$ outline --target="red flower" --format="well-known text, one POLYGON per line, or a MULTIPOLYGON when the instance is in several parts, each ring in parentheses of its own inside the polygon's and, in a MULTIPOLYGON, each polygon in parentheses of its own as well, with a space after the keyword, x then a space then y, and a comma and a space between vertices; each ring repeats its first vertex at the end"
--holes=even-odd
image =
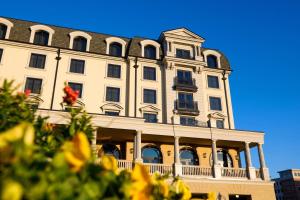
POLYGON ((24 93, 25 96, 28 97, 30 95, 31 91, 30 89, 26 89, 24 93))
POLYGON ((63 98, 63 102, 67 104, 67 105, 71 105, 71 106, 75 103, 76 103, 79 93, 79 91, 74 91, 70 86, 66 85, 63 90, 65 94, 65 96, 63 98))

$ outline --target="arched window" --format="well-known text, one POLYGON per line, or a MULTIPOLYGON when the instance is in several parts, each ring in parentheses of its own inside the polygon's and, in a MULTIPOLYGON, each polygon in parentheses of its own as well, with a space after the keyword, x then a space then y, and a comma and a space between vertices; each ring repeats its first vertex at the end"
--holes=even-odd
POLYGON ((208 55, 207 58, 207 64, 209 68, 218 68, 218 61, 216 56, 212 55, 208 55))
POLYGON ((143 162, 146 163, 162 163, 162 155, 160 151, 157 147, 153 146, 147 146, 142 149, 142 154, 143 162))
POLYGON ((180 151, 180 160, 183 165, 199 165, 199 160, 197 154, 193 149, 189 148, 182 148, 180 151))
POLYGON ((121 57, 122 55, 122 45, 120 43, 114 42, 110 44, 109 49, 109 55, 111 55, 121 57))
POLYGON ((0 24, 0 39, 5 39, 5 38, 7 31, 7 26, 4 24, 0 24))
POLYGON ((144 56, 145 58, 156 59, 156 47, 155 47, 152 45, 148 45, 144 47, 144 56))
POLYGON ((87 49, 87 39, 81 36, 77 36, 79 37, 75 37, 73 43, 73 50, 82 51, 86 51, 87 49))
POLYGON ((233 167, 233 162, 231 157, 228 152, 229 151, 223 150, 218 150, 217 154, 218 160, 218 164, 219 164, 223 167, 233 167))
POLYGON ((106 143, 104 145, 103 143, 101 154, 113 156, 117 159, 120 159, 121 155, 120 150, 115 146, 117 145, 106 143))
POLYGON ((35 33, 33 44, 34 42, 34 44, 43 45, 48 45, 49 37, 49 33, 46 31, 41 30, 36 32, 35 33))

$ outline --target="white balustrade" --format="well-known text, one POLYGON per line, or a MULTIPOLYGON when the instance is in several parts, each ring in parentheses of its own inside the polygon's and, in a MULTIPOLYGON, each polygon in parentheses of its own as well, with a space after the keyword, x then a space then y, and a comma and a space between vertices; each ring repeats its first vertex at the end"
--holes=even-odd
POLYGON ((149 170, 150 174, 152 174, 156 172, 159 172, 161 174, 172 174, 173 170, 173 169, 172 165, 161 164, 151 163, 143 163, 143 165, 147 167, 149 170))
POLYGON ((222 177, 238 178, 247 178, 247 173, 246 169, 242 168, 234 168, 222 167, 221 169, 221 173, 222 177))
POLYGON ((188 165, 183 165, 182 168, 182 175, 191 176, 212 176, 212 168, 210 167, 204 167, 188 165))
POLYGON ((124 160, 118 160, 118 168, 121 169, 125 169, 132 170, 133 166, 133 162, 132 161, 124 160))

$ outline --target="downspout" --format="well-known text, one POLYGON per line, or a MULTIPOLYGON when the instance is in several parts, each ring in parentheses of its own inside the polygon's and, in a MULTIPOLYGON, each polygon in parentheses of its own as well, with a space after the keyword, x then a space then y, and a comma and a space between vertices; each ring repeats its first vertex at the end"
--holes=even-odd
POLYGON ((225 97, 226 106, 227 114, 229 129, 231 129, 231 124, 229 112, 228 100, 227 91, 226 82, 227 78, 225 77, 226 73, 226 72, 225 68, 222 73, 223 77, 222 78, 224 87, 225 97))
POLYGON ((59 63, 61 59, 60 55, 61 51, 60 48, 58 48, 57 53, 57 57, 55 58, 56 60, 56 67, 54 79, 53 89, 51 101, 50 110, 54 109, 53 108, 53 106, 55 91, 56 87, 57 75, 58 71, 59 63))
POLYGON ((134 117, 136 117, 137 113, 137 69, 138 67, 137 62, 138 58, 136 56, 135 58, 135 65, 133 66, 135 69, 135 98, 134 103, 135 101, 134 112, 134 117))

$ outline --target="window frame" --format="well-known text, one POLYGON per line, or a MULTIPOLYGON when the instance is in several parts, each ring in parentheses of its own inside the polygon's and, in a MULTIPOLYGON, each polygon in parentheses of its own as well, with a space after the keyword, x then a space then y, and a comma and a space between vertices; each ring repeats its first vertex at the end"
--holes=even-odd
POLYGON ((150 81, 157 81, 157 72, 156 67, 147 66, 143 66, 143 73, 142 71, 143 75, 143 80, 150 81), (154 69, 154 79, 151 79, 145 78, 145 70, 147 69, 154 69))
POLYGON ((3 61, 4 49, 2 48, 0 48, 0 63, 1 65, 3 61))
POLYGON ((8 28, 6 24, 0 23, 0 31, 2 31, 1 28, 2 27, 6 28, 5 29, 3 36, 2 35, 2 38, 0 34, 0 39, 6 39, 7 32, 8 28))
POLYGON ((158 121, 158 114, 156 113, 144 112, 143 115, 144 120, 145 118, 145 122, 150 123, 157 123, 158 121), (155 116, 155 120, 153 121, 149 121, 147 120, 151 118, 146 118, 145 115, 151 116, 149 115, 155 116))
MULTIPOLYGON (((86 46, 86 50, 82 52, 89 52, 90 50, 90 42, 92 38, 90 35, 84 32, 80 31, 74 31, 70 33, 69 32, 70 40, 69 45, 69 49, 72 49, 73 51, 73 46, 74 40, 75 38, 80 36, 81 37, 85 38, 87 41, 86 46)), ((76 51, 75 49, 74 51, 76 51)))
POLYGON ((146 44, 148 45, 144 46, 144 58, 151 59, 157 59, 157 49, 154 45, 150 44, 146 44), (154 50, 154 52, 150 52, 153 50, 154 50), (154 55, 151 55, 152 54, 154 55))
POLYGON ((211 89, 220 89, 220 87, 219 76, 211 75, 207 75, 207 87, 211 89), (210 78, 216 78, 217 82, 216 86, 217 84, 217 87, 214 87, 210 85, 210 78))
MULTIPOLYGON (((30 77, 26 77, 25 80, 24 90, 22 91, 24 91, 28 89, 32 92, 29 93, 36 95, 41 95, 42 93, 43 84, 43 80, 42 78, 30 77), (41 81, 39 91, 37 94, 35 91, 34 92, 32 88, 27 88, 27 81, 30 79, 34 81, 41 81)), ((33 84, 33 89, 34 87, 34 82, 33 84)))
MULTIPOLYGON (((47 44, 46 46, 51 46, 53 36, 55 32, 53 29, 47 26, 43 25, 34 25, 30 27, 30 31, 31 30, 29 42, 34 44, 35 33, 39 31, 43 31, 48 32, 49 35, 47 44)), ((39 45, 41 44, 36 44, 39 45)), ((42 45, 44 46, 46 45, 42 45)))
MULTIPOLYGON (((33 44, 45 46, 48 46, 49 42, 50 34, 48 31, 43 30, 40 30, 36 31, 34 35, 33 44), (46 42, 45 41, 42 41, 44 40, 46 38, 43 38, 42 37, 42 36, 40 36, 36 35, 41 33, 45 34, 44 33, 48 34, 47 35, 47 39, 46 42), (36 39, 39 39, 39 41, 36 41, 36 39), (40 37, 40 38, 37 38, 37 36, 40 37), (41 41, 41 37, 42 39, 44 39, 42 40, 41 41), (46 43, 42 43, 44 42, 45 42, 46 43)), ((44 35, 43 35, 43 37, 46 36, 44 35)))
POLYGON ((143 93, 142 98, 143 96, 143 101, 141 101, 145 104, 150 104, 154 105, 157 104, 157 90, 155 89, 143 88, 143 93), (145 102, 145 91, 150 91, 155 92, 155 97, 154 102, 156 103, 149 102, 145 102))
POLYGON ((118 42, 111 42, 109 45, 109 50, 108 55, 118 57, 122 57, 123 53, 122 55, 123 47, 122 49, 122 44, 118 42), (121 52, 113 52, 113 48, 111 47, 116 47, 120 49, 116 49, 121 52))
POLYGON ((85 64, 86 66, 86 61, 81 59, 71 58, 70 61, 69 68, 68 72, 76 74, 85 74, 85 67, 86 69, 85 64), (75 71, 71 71, 72 67, 72 62, 77 62, 78 61, 83 62, 83 72, 82 73, 80 72, 75 72, 76 70, 75 71))
POLYGON ((104 97, 106 102, 111 102, 120 103, 121 101, 121 88, 120 87, 110 86, 106 86, 105 89, 105 97, 104 97), (118 89, 119 93, 118 97, 118 101, 110 100, 109 101, 107 94, 108 96, 108 91, 109 87, 111 89, 118 89))
POLYGON ((72 50, 76 51, 85 52, 87 51, 87 45, 88 41, 85 37, 81 36, 77 36, 75 37, 74 37, 73 41, 72 50), (86 43, 81 43, 84 42, 86 43), (75 46, 76 45, 78 46, 75 46))
POLYGON ((207 55, 206 59, 207 63, 207 67, 211 69, 218 69, 219 68, 218 57, 216 55, 210 54, 208 55, 207 55), (210 66, 209 61, 210 61, 209 58, 213 58, 214 60, 214 64, 217 66, 210 66))
POLYGON ((176 58, 187 59, 192 59, 192 54, 190 50, 180 48, 176 48, 175 51, 175 56, 176 58), (189 52, 189 57, 185 57, 184 55, 186 55, 183 53, 186 53, 189 52), (178 52, 181 52, 181 57, 180 55, 179 57, 180 54, 178 54, 178 52))
POLYGON ((222 111, 223 109, 222 102, 222 98, 221 97, 213 96, 209 96, 209 110, 218 111, 222 111), (219 99, 220 101, 220 109, 212 109, 211 99, 219 99))
POLYGON ((81 85, 81 91, 79 91, 79 93, 78 98, 81 99, 83 98, 83 83, 76 82, 70 81, 68 81, 67 85, 68 83, 68 87, 69 86, 75 91, 77 90, 73 89, 71 85, 73 84, 76 85, 81 85))
POLYGON ((120 116, 120 111, 116 111, 106 110, 104 112, 105 115, 110 116, 120 116), (115 115, 111 115, 107 113, 118 113, 115 115))
POLYGON ((216 128, 220 129, 224 129, 225 127, 225 123, 223 119, 217 119, 216 122, 216 128), (221 126, 219 126, 220 124, 219 125, 220 121, 222 123, 221 126))
POLYGON ((197 121, 195 117, 189 116, 180 116, 179 121, 180 125, 187 126, 197 126, 197 121), (193 120, 193 122, 191 125, 188 120, 191 119, 193 120), (186 121, 186 123, 181 123, 184 118, 186 121))
POLYGON ((121 64, 117 64, 109 63, 107 64, 106 77, 116 79, 121 79, 122 73, 122 68, 121 64), (118 77, 110 76, 109 75, 110 67, 118 67, 119 69, 119 76, 118 77))
POLYGON ((6 33, 4 39, 9 39, 10 34, 11 30, 11 29, 14 25, 12 22, 4 18, 0 17, 0 23, 6 25, 7 29, 6 28, 6 33))
MULTIPOLYGON (((47 55, 38 53, 30 53, 29 64, 28 62, 28 67, 32 69, 37 69, 44 70, 46 67, 47 55), (43 66, 41 67, 33 66, 32 63, 33 56, 42 57, 44 57, 43 66)), ((34 62, 36 66, 37 62, 37 61, 34 62)))
POLYGON ((110 37, 105 39, 106 45, 106 54, 109 55, 111 54, 109 54, 110 50, 110 44, 115 42, 121 44, 122 48, 122 52, 121 57, 125 57, 125 53, 126 41, 123 40, 123 39, 116 37, 110 37))

